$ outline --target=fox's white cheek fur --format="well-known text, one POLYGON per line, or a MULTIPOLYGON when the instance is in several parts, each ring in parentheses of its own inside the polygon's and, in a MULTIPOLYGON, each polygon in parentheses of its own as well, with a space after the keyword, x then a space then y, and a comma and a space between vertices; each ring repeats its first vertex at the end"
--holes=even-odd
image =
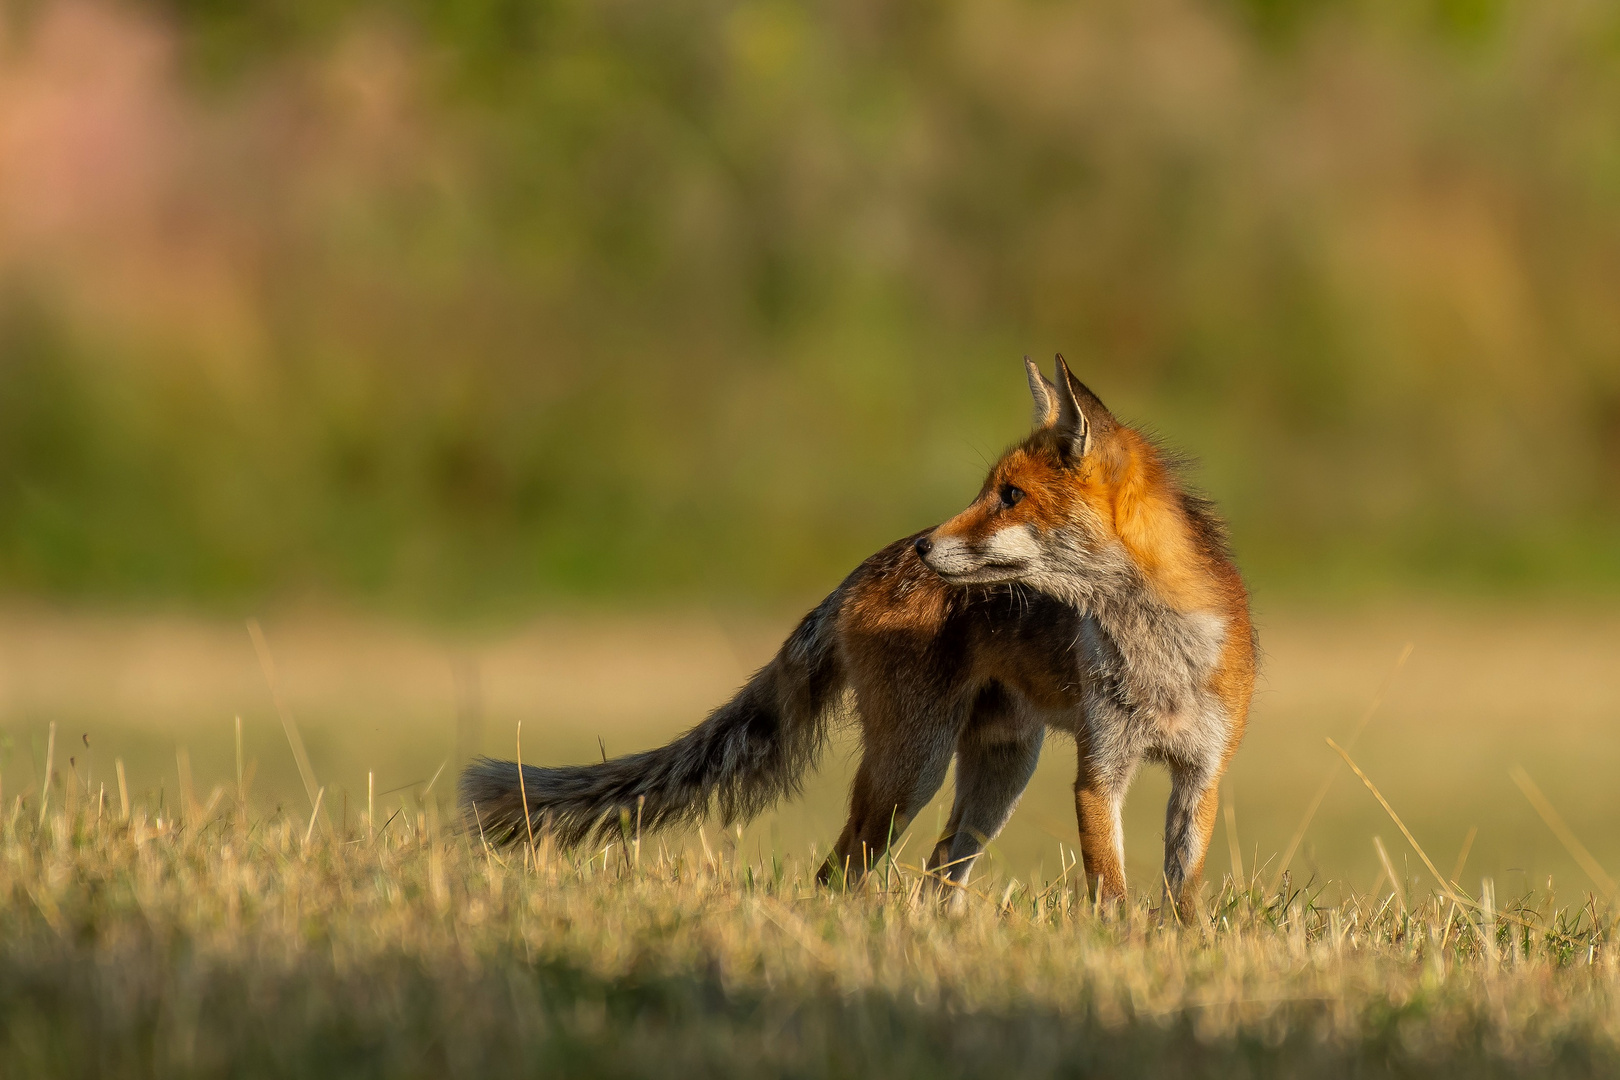
POLYGON ((982 546, 983 559, 990 563, 1019 565, 1035 561, 1043 554, 1031 527, 1027 525, 1016 525, 999 530, 990 535, 982 546))

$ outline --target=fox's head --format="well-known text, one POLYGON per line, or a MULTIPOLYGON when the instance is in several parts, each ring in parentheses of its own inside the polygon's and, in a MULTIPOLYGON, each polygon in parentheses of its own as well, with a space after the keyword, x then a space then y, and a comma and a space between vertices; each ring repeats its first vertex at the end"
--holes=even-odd
POLYGON ((1151 441, 1115 419, 1095 394, 1077 380, 1059 355, 1051 382, 1026 358, 1029 385, 1034 401, 1035 430, 994 465, 977 498, 967 508, 916 541, 916 551, 926 564, 951 584, 1024 584, 1061 597, 1082 600, 1105 581, 1133 571, 1157 585, 1164 600, 1185 611, 1214 599, 1211 559, 1221 562, 1219 526, 1181 487, 1151 441))

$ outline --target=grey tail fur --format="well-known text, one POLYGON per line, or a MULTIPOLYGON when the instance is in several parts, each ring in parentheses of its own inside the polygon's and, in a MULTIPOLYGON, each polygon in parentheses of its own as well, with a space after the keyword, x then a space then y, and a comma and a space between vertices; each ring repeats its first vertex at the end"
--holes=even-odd
POLYGON ((546 767, 523 764, 521 785, 517 763, 483 758, 474 761, 461 776, 458 796, 466 824, 492 842, 507 843, 547 833, 564 848, 576 845, 594 836, 618 832, 623 820, 648 831, 701 818, 713 803, 728 824, 755 816, 784 796, 797 793, 803 774, 815 763, 826 737, 831 714, 841 698, 845 680, 837 656, 833 633, 841 589, 805 617, 773 658, 730 701, 714 710, 704 721, 664 747, 585 766, 546 767))

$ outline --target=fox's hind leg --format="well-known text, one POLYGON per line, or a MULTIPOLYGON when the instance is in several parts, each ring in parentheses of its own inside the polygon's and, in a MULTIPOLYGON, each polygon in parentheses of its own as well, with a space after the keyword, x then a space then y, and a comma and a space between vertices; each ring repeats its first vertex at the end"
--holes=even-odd
POLYGON ((853 883, 878 862, 892 841, 899 838, 919 810, 932 798, 942 784, 967 709, 942 703, 901 702, 886 694, 856 694, 862 718, 864 753, 852 786, 849 817, 843 831, 818 875, 818 881, 853 883))
POLYGON ((976 859, 1005 825, 1035 770, 1044 738, 1045 725, 1020 714, 1004 690, 994 686, 981 693, 971 717, 956 744, 956 792, 953 808, 945 831, 928 862, 929 869, 958 884, 965 884, 976 859))

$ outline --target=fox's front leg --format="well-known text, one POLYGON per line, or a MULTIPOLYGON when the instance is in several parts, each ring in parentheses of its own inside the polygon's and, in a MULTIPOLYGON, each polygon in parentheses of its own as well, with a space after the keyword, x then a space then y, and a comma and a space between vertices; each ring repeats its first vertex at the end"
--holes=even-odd
POLYGON ((1116 902, 1125 899, 1125 886, 1122 812, 1125 790, 1130 777, 1114 777, 1096 768, 1082 750, 1075 790, 1082 859, 1090 894, 1099 901, 1116 902))
POLYGON ((1184 923, 1194 916, 1202 873, 1217 815, 1219 774, 1210 769, 1190 766, 1173 766, 1171 770, 1172 788, 1166 816, 1164 878, 1166 899, 1175 903, 1178 915, 1184 923))

